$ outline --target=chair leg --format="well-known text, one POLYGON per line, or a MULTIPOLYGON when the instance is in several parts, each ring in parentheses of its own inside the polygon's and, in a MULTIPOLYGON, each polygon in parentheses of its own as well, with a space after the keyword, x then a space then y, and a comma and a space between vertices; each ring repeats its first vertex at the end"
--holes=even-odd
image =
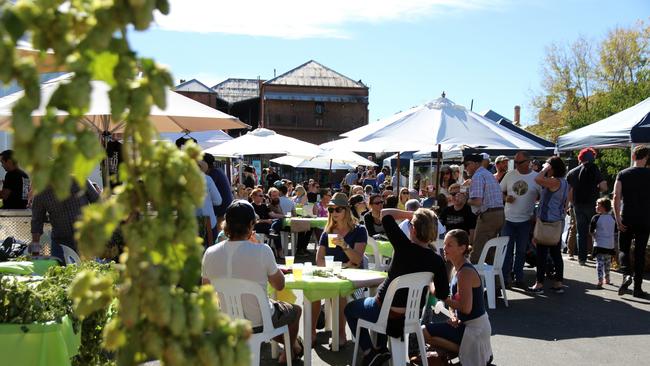
POLYGON ((279 355, 279 350, 278 343, 272 340, 271 343, 271 356, 273 359, 277 359, 279 355))
POLYGON ((259 366, 260 364, 261 343, 256 342, 252 343, 249 342, 249 346, 251 357, 250 362, 251 360, 251 366, 259 366))
POLYGON ((401 341, 399 338, 390 337, 391 350, 392 358, 392 362, 393 366, 400 366, 404 364, 408 354, 406 350, 406 342, 401 341))
POLYGON ((485 287, 487 292, 488 306, 491 310, 496 308, 495 281, 495 277, 494 273, 490 271, 486 271, 485 274, 485 287))
POLYGON ((288 330, 284 332, 284 341, 286 358, 287 362, 287 366, 292 366, 293 350, 292 345, 290 339, 289 331, 288 330))
POLYGON ((500 282, 503 299, 506 307, 508 307, 508 301, 506 291, 505 283, 504 278, 502 273, 498 273, 499 278, 500 282))
POLYGON ((351 365, 352 366, 356 365, 357 361, 357 360, 359 345, 360 329, 361 329, 360 325, 357 325, 355 337, 354 347, 353 356, 352 360, 351 365))
POLYGON ((427 355, 426 345, 421 327, 419 330, 415 332, 418 341, 421 357, 421 361, 423 366, 428 366, 427 355))

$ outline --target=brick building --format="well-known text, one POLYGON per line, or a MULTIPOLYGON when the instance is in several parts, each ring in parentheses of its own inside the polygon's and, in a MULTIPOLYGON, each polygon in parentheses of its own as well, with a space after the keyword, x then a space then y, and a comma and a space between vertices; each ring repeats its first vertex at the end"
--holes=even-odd
MULTIPOLYGON (((336 139, 343 133, 368 123, 368 88, 360 81, 355 81, 312 60, 267 81, 252 79, 228 79, 210 88, 195 79, 183 82, 175 88, 177 92, 236 117, 255 128, 261 126, 271 129, 281 134, 318 144, 336 139)), ((230 131, 231 135, 238 135, 243 131, 230 131)))

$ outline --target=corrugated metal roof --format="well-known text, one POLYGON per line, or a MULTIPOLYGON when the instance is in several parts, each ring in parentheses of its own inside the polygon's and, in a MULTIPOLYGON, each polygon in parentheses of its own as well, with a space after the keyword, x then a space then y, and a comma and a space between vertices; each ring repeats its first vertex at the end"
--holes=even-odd
POLYGON ((264 95, 265 100, 282 100, 305 101, 327 102, 346 103, 368 103, 368 97, 366 96, 343 95, 337 94, 338 95, 326 94, 311 94, 303 93, 305 94, 291 93, 269 92, 265 92, 264 95))
POLYGON ((199 81, 195 79, 191 79, 180 84, 174 88, 175 91, 198 92, 205 92, 209 93, 213 92, 209 87, 199 81))
POLYGON ((259 97, 259 83, 257 79, 242 79, 230 78, 212 87, 212 90, 216 92, 219 98, 229 103, 234 103, 259 97))
POLYGON ((360 81, 355 81, 313 60, 307 62, 277 77, 264 83, 268 85, 285 85, 298 86, 321 87, 365 88, 368 88, 360 81))

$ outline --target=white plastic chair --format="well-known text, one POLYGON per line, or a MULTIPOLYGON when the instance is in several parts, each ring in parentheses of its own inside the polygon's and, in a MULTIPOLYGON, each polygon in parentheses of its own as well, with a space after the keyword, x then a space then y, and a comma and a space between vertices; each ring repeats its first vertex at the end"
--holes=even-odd
POLYGON ((60 245, 63 251, 64 260, 66 265, 75 264, 81 263, 81 260, 78 254, 71 248, 65 245, 60 245))
POLYGON ((368 236, 367 241, 367 245, 372 249, 374 261, 374 270, 381 271, 387 271, 390 266, 385 263, 384 259, 379 250, 378 244, 374 238, 368 236))
POLYGON ((353 356, 352 365, 356 364, 358 349, 358 340, 360 336, 361 328, 366 328, 371 332, 387 334, 387 327, 389 311, 396 291, 400 289, 408 289, 407 305, 405 315, 403 341, 398 338, 389 337, 389 342, 392 358, 392 364, 396 366, 408 363, 408 342, 409 334, 415 333, 417 338, 423 365, 428 366, 426 355, 426 347, 420 321, 423 309, 420 305, 422 291, 426 289, 428 294, 428 286, 432 279, 433 275, 431 272, 419 272, 401 276, 395 279, 390 283, 383 301, 378 319, 375 323, 360 319, 357 324, 355 336, 356 341, 353 356))
POLYGON ((503 274, 502 268, 506 253, 509 236, 501 236, 490 240, 486 243, 483 249, 477 265, 475 267, 481 277, 482 281, 487 292, 488 306, 491 310, 496 308, 495 277, 498 277, 500 281, 502 295, 506 307, 508 307, 508 303, 505 285, 505 280, 503 274), (494 261, 492 265, 485 263, 486 257, 490 248, 496 248, 495 251, 494 261))
POLYGON ((251 295, 255 296, 260 308, 262 320, 262 333, 252 334, 248 341, 249 347, 251 351, 251 366, 257 366, 260 364, 260 348, 262 343, 266 342, 279 335, 284 334, 284 342, 287 359, 287 365, 291 366, 292 350, 288 328, 287 324, 276 329, 272 323, 271 313, 267 296, 258 283, 241 279, 224 278, 211 281, 219 297, 219 302, 222 310, 231 317, 237 319, 245 319, 242 301, 242 295, 251 295))

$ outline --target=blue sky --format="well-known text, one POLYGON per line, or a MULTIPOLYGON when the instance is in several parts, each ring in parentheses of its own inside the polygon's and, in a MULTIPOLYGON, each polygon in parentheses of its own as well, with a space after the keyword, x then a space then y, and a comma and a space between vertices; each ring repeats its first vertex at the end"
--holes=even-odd
POLYGON ((530 100, 540 90, 541 70, 545 45, 570 43, 581 35, 594 40, 601 40, 609 30, 617 26, 627 27, 641 19, 650 20, 650 0, 584 0, 350 0, 309 1, 287 0, 266 1, 240 0, 233 4, 229 1, 201 0, 172 0, 170 17, 158 17, 158 27, 143 33, 132 33, 131 40, 136 51, 169 66, 176 80, 195 78, 210 86, 229 77, 270 79, 276 69, 278 75, 313 59, 355 80, 361 80, 370 87, 370 122, 436 98, 445 90, 448 98, 469 108, 472 98, 477 112, 490 108, 512 119, 514 104, 522 105, 522 121, 527 124, 535 121, 530 100))

